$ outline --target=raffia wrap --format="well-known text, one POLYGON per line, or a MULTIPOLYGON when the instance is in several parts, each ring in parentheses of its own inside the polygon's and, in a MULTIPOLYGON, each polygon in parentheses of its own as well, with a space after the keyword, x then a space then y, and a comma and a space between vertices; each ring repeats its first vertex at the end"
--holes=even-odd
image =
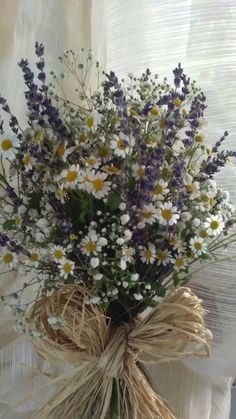
POLYGON ((206 328, 204 322, 205 312, 198 297, 188 288, 180 288, 172 292, 148 314, 144 318, 138 317, 134 319, 132 323, 113 328, 98 306, 86 304, 87 290, 79 286, 71 285, 64 285, 50 296, 38 300, 31 310, 31 329, 44 333, 45 339, 35 340, 34 345, 38 353, 44 358, 50 361, 59 361, 63 363, 71 363, 74 367, 67 373, 52 380, 52 384, 60 385, 58 390, 32 418, 37 419, 90 419, 94 418, 99 419, 171 419, 175 418, 160 396, 156 392, 147 377, 142 366, 149 363, 166 362, 170 360, 179 360, 190 355, 209 357, 209 343, 211 339, 211 333, 206 328), (60 329, 55 331, 50 326, 47 319, 53 316, 60 316, 63 320, 60 329), (114 402, 114 386, 120 392, 121 408, 117 411, 114 402))

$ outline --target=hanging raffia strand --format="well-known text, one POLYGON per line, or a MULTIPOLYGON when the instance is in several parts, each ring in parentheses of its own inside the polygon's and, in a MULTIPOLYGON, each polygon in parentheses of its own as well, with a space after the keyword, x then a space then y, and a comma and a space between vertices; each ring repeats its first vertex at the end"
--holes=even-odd
POLYGON ((109 320, 96 305, 86 304, 87 290, 82 287, 74 285, 64 285, 50 296, 42 298, 35 303, 31 311, 30 322, 32 330, 42 333, 46 338, 34 341, 37 352, 44 358, 50 361, 58 360, 64 363, 70 363, 75 367, 67 373, 57 378, 52 380, 51 384, 58 384, 58 390, 32 418, 37 419, 135 419, 174 419, 175 417, 155 390, 150 383, 143 369, 143 365, 151 363, 164 362, 171 360, 180 360, 187 356, 192 355, 203 357, 209 357, 209 343, 211 339, 211 333, 206 329, 204 321, 205 312, 198 297, 188 288, 180 288, 169 293, 165 299, 160 303, 144 318, 137 317, 130 323, 115 327, 109 324, 109 320), (62 320, 59 330, 53 330, 48 322, 48 318, 59 316, 62 320))

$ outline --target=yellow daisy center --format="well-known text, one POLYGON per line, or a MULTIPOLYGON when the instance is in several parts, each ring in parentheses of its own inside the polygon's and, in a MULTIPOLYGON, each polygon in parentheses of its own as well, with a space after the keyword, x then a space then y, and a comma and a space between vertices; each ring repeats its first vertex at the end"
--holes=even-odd
POLYGON ((104 182, 103 180, 98 178, 99 179, 96 179, 93 181, 92 182, 95 190, 98 191, 102 190, 104 187, 104 182))
POLYGON ((85 143, 87 141, 87 137, 86 134, 81 134, 79 138, 79 141, 83 143, 85 143))
POLYGON ((31 156, 27 155, 25 155, 23 159, 23 162, 25 166, 28 166, 30 164, 31 160, 31 156))
POLYGON ((59 260, 63 258, 63 256, 64 256, 62 251, 58 249, 54 251, 54 257, 59 260))
POLYGON ((206 230, 205 229, 201 229, 203 230, 200 230, 199 235, 201 238, 207 238, 208 236, 208 234, 206 230))
POLYGON ((110 165, 112 166, 107 166, 106 168, 107 172, 112 173, 110 174, 115 174, 119 172, 119 169, 117 167, 110 165))
POLYGON ((148 219, 152 218, 153 214, 152 211, 148 211, 143 213, 143 217, 144 219, 148 219))
POLYGON ((66 176, 66 178, 68 182, 72 182, 76 180, 77 176, 77 172, 75 171, 69 171, 66 176))
POLYGON ((167 254, 163 251, 161 251, 158 256, 158 259, 162 262, 166 260, 167 258, 167 254))
POLYGON ((35 131, 34 136, 35 141, 40 142, 43 140, 44 136, 42 132, 40 131, 35 131))
POLYGON ((179 268, 183 266, 184 264, 184 259, 182 257, 178 257, 180 258, 177 258, 175 263, 178 268, 179 266, 179 268))
POLYGON ((87 119, 87 125, 90 129, 93 125, 94 123, 94 118, 91 116, 90 115, 87 119))
POLYGON ((172 102, 174 103, 176 107, 180 107, 182 102, 179 98, 177 98, 172 102))
POLYGON ((216 230, 219 226, 220 224, 217 220, 213 220, 212 222, 211 220, 210 227, 212 230, 216 230))
POLYGON ((34 252, 33 252, 30 257, 30 261, 34 262, 38 261, 38 254, 34 252))
POLYGON ((7 151, 12 148, 13 144, 11 139, 6 139, 2 141, 1 144, 1 148, 5 151, 7 151))
POLYGON ((133 116, 139 116, 139 115, 135 110, 131 108, 130 110, 130 114, 133 116))
POLYGON ((109 153, 108 148, 106 147, 101 147, 99 150, 99 155, 102 157, 106 157, 109 153))
POLYGON ((138 168, 137 173, 139 176, 144 176, 145 174, 145 168, 140 168, 142 167, 138 168))
POLYGON ((202 250, 202 244, 199 242, 195 242, 194 244, 194 248, 199 251, 200 250, 202 250))
POLYGON ((157 185, 153 193, 155 194, 153 195, 159 195, 163 193, 163 187, 161 185, 157 185))
POLYGON ((202 143, 204 140, 204 136, 201 134, 197 134, 195 137, 195 141, 198 143, 202 143))
POLYGON ((155 116, 159 115, 160 113, 160 112, 159 108, 154 106, 154 108, 153 106, 150 110, 150 113, 155 116))
POLYGON ((9 264, 13 261, 13 255, 10 253, 8 253, 4 255, 3 258, 4 263, 9 264))
POLYGON ((69 235, 70 240, 77 240, 78 238, 78 236, 72 233, 72 234, 69 235))
POLYGON ((56 153, 59 157, 62 157, 64 155, 65 151, 65 147, 63 144, 61 145, 57 148, 56 153))
POLYGON ((194 184, 193 183, 189 183, 191 184, 186 185, 187 192, 192 193, 194 193, 196 190, 196 188, 194 184))
POLYGON ((64 272, 69 274, 72 270, 72 265, 68 262, 66 262, 63 266, 63 268, 64 272))
POLYGON ((151 250, 149 249, 147 249, 144 253, 144 255, 146 259, 146 260, 150 260, 152 258, 153 254, 151 250))
POLYGON ((85 247, 88 252, 94 252, 96 250, 96 246, 97 247, 95 242, 91 241, 90 241, 86 243, 85 247))
POLYGON ((166 127, 166 120, 165 119, 161 119, 159 123, 161 129, 162 129, 166 127))
POLYGON ((205 195, 201 195, 201 201, 205 203, 207 203, 209 199, 208 196, 204 194, 205 195))
POLYGON ((121 150, 125 150, 127 147, 128 146, 126 141, 123 139, 119 139, 117 142, 117 147, 121 150))
POLYGON ((171 219, 173 214, 172 213, 171 209, 166 209, 162 210, 161 214, 162 216, 165 220, 169 220, 171 219))
POLYGON ((18 225, 21 223, 21 218, 17 215, 15 218, 15 224, 18 225))
POLYGON ((209 202, 210 206, 214 206, 215 202, 215 201, 214 197, 210 197, 209 200, 209 202))
POLYGON ((88 165, 93 166, 95 163, 96 165, 97 160, 94 158, 89 158, 91 159, 87 159, 86 161, 88 165))

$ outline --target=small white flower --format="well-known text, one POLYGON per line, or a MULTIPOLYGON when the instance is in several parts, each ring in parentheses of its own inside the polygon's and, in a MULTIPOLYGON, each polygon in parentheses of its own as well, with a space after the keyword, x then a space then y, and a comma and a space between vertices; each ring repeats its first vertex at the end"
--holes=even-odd
POLYGON ((193 226, 195 227, 199 227, 201 223, 201 220, 198 218, 194 218, 192 221, 193 226))
POLYGON ((12 137, 8 136, 0 139, 0 156, 6 158, 11 161, 12 160, 15 158, 15 154, 17 153, 17 148, 21 147, 20 146, 19 141, 17 138, 18 137, 12 137))
POLYGON ((101 301, 100 297, 96 296, 98 297, 93 297, 85 301, 86 304, 99 304, 101 301))
POLYGON ((158 217, 160 224, 167 225, 172 225, 176 224, 180 216, 177 212, 178 211, 176 206, 172 206, 174 205, 170 202, 169 202, 162 204, 161 202, 160 207, 160 208, 158 211, 158 217))
POLYGON ((18 259, 16 254, 11 252, 6 249, 4 249, 1 254, 0 257, 0 262, 3 266, 5 268, 9 268, 13 269, 17 266, 18 262, 18 259))
POLYGON ((124 239, 122 238, 118 238, 116 241, 116 242, 118 245, 122 245, 124 243, 124 239))
POLYGON ((206 221, 204 224, 208 234, 211 236, 215 236, 220 234, 223 230, 225 226, 223 219, 221 215, 212 215, 208 217, 207 217, 206 221))
POLYGON ((94 268, 98 267, 99 265, 99 261, 100 263, 99 258, 93 257, 95 258, 91 258, 90 263, 90 265, 94 268))
POLYGON ((127 214, 122 215, 120 218, 122 226, 123 225, 127 224, 130 219, 130 216, 127 214))
POLYGON ((144 263, 151 264, 153 264, 156 258, 156 250, 154 245, 150 244, 149 245, 149 246, 142 249, 140 253, 141 257, 141 261, 144 263))
POLYGON ((95 281, 99 281, 103 278, 103 274, 99 273, 98 273, 93 276, 93 277, 95 281))
POLYGON ((133 274, 131 276, 131 281, 135 282, 138 281, 139 277, 139 274, 137 273, 133 274))
POLYGON ((161 201, 163 200, 165 195, 168 194, 169 190, 167 187, 168 185, 168 183, 161 179, 160 179, 156 185, 154 191, 152 193, 153 197, 153 201, 161 201))
POLYGON ((122 202, 121 204, 120 202, 119 208, 122 212, 123 211, 126 209, 126 204, 122 202))
POLYGON ((130 137, 121 132, 119 135, 120 136, 114 135, 113 139, 110 144, 111 149, 114 149, 114 154, 120 157, 121 157, 125 158, 132 150, 133 147, 135 143, 135 141, 133 137, 130 137))
POLYGON ((68 169, 64 169, 61 174, 60 177, 63 181, 63 183, 66 188, 74 188, 77 186, 79 179, 80 170, 80 166, 78 164, 76 165, 71 165, 68 169))
POLYGON ((124 231, 124 237, 126 243, 128 241, 131 240, 132 236, 132 232, 131 231, 127 229, 127 230, 124 231))
POLYGON ((123 281, 122 284, 123 287, 126 288, 128 287, 129 283, 127 281, 123 281))
POLYGON ((184 211, 183 213, 182 211, 181 218, 184 222, 191 220, 192 216, 193 215, 189 212, 187 211, 184 211))
POLYGON ((143 299, 143 296, 139 293, 134 293, 134 296, 135 300, 139 301, 143 299))
POLYGON ((73 274, 74 270, 75 264, 74 262, 65 258, 62 260, 61 261, 59 267, 60 271, 60 275, 64 278, 67 279, 68 276, 73 274))
POLYGON ((207 247, 205 242, 203 238, 199 237, 195 237, 190 240, 190 246, 193 252, 196 256, 200 256, 201 255, 207 251, 207 247))

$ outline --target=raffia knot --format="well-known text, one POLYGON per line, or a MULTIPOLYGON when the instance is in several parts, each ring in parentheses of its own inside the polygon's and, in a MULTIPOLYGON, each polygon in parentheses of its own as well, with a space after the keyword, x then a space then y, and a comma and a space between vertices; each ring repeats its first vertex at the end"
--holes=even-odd
POLYGON ((65 285, 51 295, 40 300, 32 307, 30 319, 31 328, 44 334, 44 339, 33 341, 38 353, 46 359, 73 363, 76 367, 70 372, 55 380, 63 384, 63 388, 51 398, 47 404, 35 415, 33 419, 46 419, 64 417, 73 418, 75 414, 78 419, 89 419, 93 417, 101 419, 110 419, 113 387, 115 381, 121 387, 123 404, 120 419, 171 419, 175 418, 159 396, 150 385, 139 365, 182 359, 187 356, 194 355, 201 357, 208 357, 211 334, 206 328, 204 322, 205 311, 202 306, 201 301, 189 288, 180 288, 172 292, 143 318, 134 318, 132 323, 113 328, 109 321, 98 306, 85 304, 89 291, 79 286, 71 285, 65 285), (60 330, 53 330, 48 322, 48 317, 59 316, 62 320, 60 330))

